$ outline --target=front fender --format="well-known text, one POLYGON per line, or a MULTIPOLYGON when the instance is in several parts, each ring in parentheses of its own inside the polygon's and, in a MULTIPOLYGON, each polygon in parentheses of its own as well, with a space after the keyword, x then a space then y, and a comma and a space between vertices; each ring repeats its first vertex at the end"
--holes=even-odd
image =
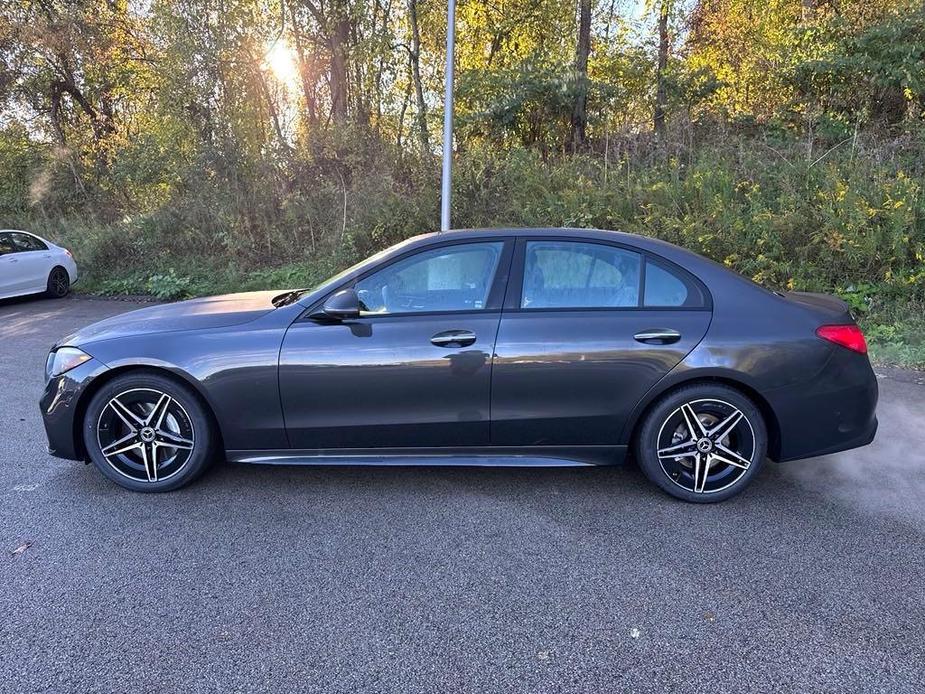
POLYGON ((242 450, 287 448, 288 444, 279 394, 278 369, 279 349, 286 326, 274 325, 258 327, 251 323, 240 327, 151 335, 128 336, 81 345, 82 349, 113 371, 123 371, 130 368, 147 368, 165 372, 193 387, 211 409, 227 449, 242 450))

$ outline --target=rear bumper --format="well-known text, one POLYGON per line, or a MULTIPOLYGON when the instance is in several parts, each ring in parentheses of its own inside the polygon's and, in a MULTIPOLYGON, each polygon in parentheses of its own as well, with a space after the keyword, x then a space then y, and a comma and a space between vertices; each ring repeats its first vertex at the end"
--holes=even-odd
POLYGON ((853 437, 841 439, 825 448, 813 450, 812 452, 805 454, 797 454, 788 458, 781 457, 779 462, 787 462, 789 461, 832 454, 864 446, 869 444, 874 440, 878 427, 878 420, 874 417, 872 423, 868 426, 866 430, 859 432, 853 437))
POLYGON ((40 408, 48 442, 47 453, 57 457, 74 460, 85 460, 86 455, 80 442, 80 426, 82 396, 92 381, 109 368, 94 358, 69 371, 48 381, 40 401, 40 408))
POLYGON ((835 347, 829 361, 819 374, 808 382, 769 391, 765 395, 777 416, 780 432, 780 442, 778 460, 782 462, 830 454, 863 446, 872 442, 877 432, 876 406, 878 399, 878 383, 867 358, 840 347, 835 347))
POLYGON ((62 256, 62 264, 68 273, 70 284, 73 285, 77 283, 79 279, 79 275, 78 268, 75 261, 69 256, 62 256))

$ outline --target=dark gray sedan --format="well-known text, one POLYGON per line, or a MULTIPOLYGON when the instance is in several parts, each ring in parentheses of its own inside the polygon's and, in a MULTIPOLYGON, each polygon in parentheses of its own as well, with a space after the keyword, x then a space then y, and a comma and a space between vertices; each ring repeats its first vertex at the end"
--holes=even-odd
POLYGON ((631 450, 646 475, 668 493, 692 502, 719 501, 740 492, 766 460, 790 461, 870 444, 876 432, 877 387, 863 336, 842 301, 826 295, 772 292, 694 253, 654 239, 616 232, 568 229, 492 229, 427 234, 396 245, 311 289, 228 295, 146 308, 99 322, 61 340, 47 356, 47 386, 40 402, 52 455, 90 462, 114 482, 136 491, 168 491, 191 482, 216 458, 264 464, 477 465, 551 466, 620 463, 631 450))

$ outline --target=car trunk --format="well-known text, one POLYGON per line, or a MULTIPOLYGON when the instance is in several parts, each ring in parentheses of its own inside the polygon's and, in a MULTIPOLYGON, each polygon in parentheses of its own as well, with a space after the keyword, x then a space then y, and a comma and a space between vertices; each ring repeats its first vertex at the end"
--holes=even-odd
POLYGON ((798 292, 787 292, 782 295, 790 302, 798 304, 819 319, 820 324, 851 324, 855 321, 846 302, 834 296, 820 293, 798 292))

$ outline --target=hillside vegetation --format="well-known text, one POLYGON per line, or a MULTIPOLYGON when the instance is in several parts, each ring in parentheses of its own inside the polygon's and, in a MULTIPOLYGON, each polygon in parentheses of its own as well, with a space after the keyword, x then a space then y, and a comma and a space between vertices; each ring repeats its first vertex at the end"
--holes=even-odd
MULTIPOLYGON (((906 365, 925 365, 925 122, 925 9, 905 0, 650 0, 645 6, 586 0, 506 0, 500 3, 464 2, 459 6, 453 226, 583 226, 650 234, 693 249, 774 288, 838 292, 863 322, 878 360, 906 365)), ((154 1, 137 5, 123 0, 15 0, 0 10, 0 226, 28 228, 71 247, 85 273, 82 291, 175 298, 236 290, 307 285, 388 244, 438 227, 445 5, 429 0, 314 0, 154 1)))

